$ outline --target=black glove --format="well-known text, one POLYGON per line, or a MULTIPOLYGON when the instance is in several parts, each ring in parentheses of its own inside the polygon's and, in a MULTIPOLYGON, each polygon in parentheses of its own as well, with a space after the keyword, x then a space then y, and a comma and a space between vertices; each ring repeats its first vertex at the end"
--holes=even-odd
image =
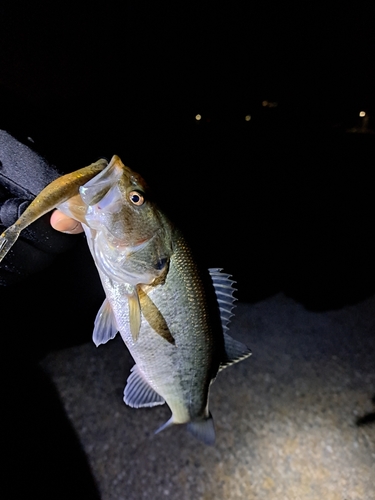
MULTIPOLYGON (((50 164, 41 156, 32 149, 32 141, 28 139, 23 143, 5 131, 0 130, 0 234, 8 227, 15 222, 28 205, 45 186, 61 175, 54 166, 50 164)), ((53 229, 50 224, 50 214, 46 214, 24 230, 15 245, 0 264, 0 285, 6 285, 14 283, 31 273, 39 271, 51 264, 56 256, 74 246, 77 240, 77 236, 66 235, 53 229)))

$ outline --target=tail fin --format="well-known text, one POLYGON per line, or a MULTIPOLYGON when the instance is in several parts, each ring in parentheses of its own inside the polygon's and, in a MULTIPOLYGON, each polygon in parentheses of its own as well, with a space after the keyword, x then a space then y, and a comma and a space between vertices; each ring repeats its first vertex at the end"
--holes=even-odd
POLYGON ((11 226, 0 235, 0 261, 2 260, 14 244, 18 238, 21 231, 21 229, 15 224, 11 226))
MULTIPOLYGON (((187 426, 188 431, 196 438, 202 442, 208 445, 213 445, 215 441, 215 432, 213 419, 210 413, 209 416, 205 419, 188 423, 187 426)), ((172 416, 169 420, 156 430, 155 433, 156 434, 168 428, 174 424, 172 416)))
POLYGON ((187 426, 188 431, 196 438, 204 443, 208 445, 213 445, 215 441, 215 432, 213 419, 210 413, 208 418, 201 420, 188 423, 187 426))

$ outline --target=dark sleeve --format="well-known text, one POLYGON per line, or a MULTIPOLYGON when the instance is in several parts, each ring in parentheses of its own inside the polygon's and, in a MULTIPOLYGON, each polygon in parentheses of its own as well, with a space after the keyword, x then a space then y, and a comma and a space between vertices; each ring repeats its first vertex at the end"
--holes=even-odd
MULTIPOLYGON (((0 130, 0 233, 15 222, 28 205, 45 186, 61 175, 58 170, 32 148, 31 140, 20 141, 4 130, 0 130)), ((34 272, 40 271, 51 264, 57 255, 71 248, 80 236, 66 235, 53 229, 50 224, 50 214, 46 214, 23 231, 15 245, 0 264, 0 285, 7 285, 19 281, 24 277, 34 272)))

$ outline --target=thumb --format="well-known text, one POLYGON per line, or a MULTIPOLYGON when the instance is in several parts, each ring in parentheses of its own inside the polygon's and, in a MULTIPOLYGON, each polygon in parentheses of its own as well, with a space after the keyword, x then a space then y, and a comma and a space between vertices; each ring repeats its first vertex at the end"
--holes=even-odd
POLYGON ((52 213, 50 221, 53 228, 58 231, 70 234, 78 234, 83 232, 82 225, 77 221, 67 216, 58 210, 56 210, 52 213))

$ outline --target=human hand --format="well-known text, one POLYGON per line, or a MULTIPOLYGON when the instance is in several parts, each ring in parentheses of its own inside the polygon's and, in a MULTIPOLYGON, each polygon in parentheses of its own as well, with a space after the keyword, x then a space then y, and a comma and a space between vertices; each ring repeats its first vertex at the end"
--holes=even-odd
POLYGON ((64 233, 71 234, 78 234, 83 232, 82 225, 77 221, 67 216, 58 210, 55 210, 52 214, 50 220, 52 227, 56 230, 64 233))

